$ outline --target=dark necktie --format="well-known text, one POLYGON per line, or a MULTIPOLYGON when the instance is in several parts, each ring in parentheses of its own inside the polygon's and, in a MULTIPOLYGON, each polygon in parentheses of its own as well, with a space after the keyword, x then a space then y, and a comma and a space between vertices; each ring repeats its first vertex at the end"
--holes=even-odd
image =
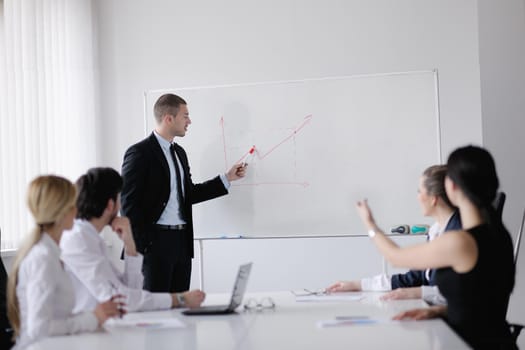
POLYGON ((182 187, 181 178, 181 173, 178 165, 175 148, 175 144, 172 143, 170 146, 170 153, 172 157, 176 174, 176 175, 177 197, 179 205, 179 212, 180 218, 185 219, 184 203, 182 187))

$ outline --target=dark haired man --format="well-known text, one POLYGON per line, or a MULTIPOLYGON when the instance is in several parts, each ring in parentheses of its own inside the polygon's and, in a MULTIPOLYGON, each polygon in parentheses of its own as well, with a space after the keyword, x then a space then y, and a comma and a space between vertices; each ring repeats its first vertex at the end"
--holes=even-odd
POLYGON ((71 276, 73 281, 76 299, 75 312, 92 309, 99 301, 106 300, 117 293, 124 296, 128 311, 137 311, 167 309, 173 307, 198 307, 204 299, 204 293, 198 290, 182 293, 153 293, 142 290, 143 278, 141 271, 143 257, 136 250, 129 220, 125 217, 117 216, 120 206, 120 193, 122 186, 122 179, 118 172, 110 168, 93 168, 79 178, 76 183, 78 192, 77 205, 77 218, 71 231, 64 234, 60 242, 62 253, 62 260, 71 276), (125 268, 122 274, 112 263, 104 242, 100 236, 101 232, 108 224, 124 243, 124 256, 125 268))
POLYGON ((191 261, 194 255, 193 248, 193 232, 192 205, 204 201, 227 194, 230 182, 244 177, 246 168, 240 164, 234 165, 228 172, 203 183, 194 184, 191 178, 189 163, 186 153, 182 147, 173 142, 174 137, 184 137, 191 122, 186 102, 180 97, 172 94, 165 94, 158 99, 153 108, 157 126, 150 136, 129 148, 125 154, 122 167, 122 176, 124 180, 122 195, 122 213, 130 218, 138 249, 144 256, 143 268, 145 289, 157 292, 178 292, 189 288, 191 273, 191 261))

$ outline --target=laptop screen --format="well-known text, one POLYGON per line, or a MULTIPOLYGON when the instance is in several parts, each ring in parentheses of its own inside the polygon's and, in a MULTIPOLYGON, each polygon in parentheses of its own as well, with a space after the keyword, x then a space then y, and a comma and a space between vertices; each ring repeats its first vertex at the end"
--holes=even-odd
POLYGON ((240 305, 241 305, 246 288, 248 280, 252 265, 252 263, 246 263, 248 264, 241 265, 238 272, 237 277, 234 284, 232 295, 229 307, 231 310, 235 309, 240 305))

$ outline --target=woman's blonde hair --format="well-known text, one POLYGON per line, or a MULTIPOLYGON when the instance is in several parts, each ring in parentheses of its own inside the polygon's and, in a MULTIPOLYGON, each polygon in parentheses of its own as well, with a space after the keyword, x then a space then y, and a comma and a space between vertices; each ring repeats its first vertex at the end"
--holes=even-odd
POLYGON ((19 249, 9 276, 7 289, 8 317, 13 328, 15 337, 19 335, 20 329, 20 315, 19 304, 16 292, 16 288, 18 281, 18 273, 20 265, 23 260, 32 248, 40 239, 45 231, 51 228, 65 216, 69 210, 75 206, 76 196, 76 188, 70 181, 62 177, 51 175, 37 177, 30 183, 27 194, 27 204, 31 212, 36 224, 19 249))

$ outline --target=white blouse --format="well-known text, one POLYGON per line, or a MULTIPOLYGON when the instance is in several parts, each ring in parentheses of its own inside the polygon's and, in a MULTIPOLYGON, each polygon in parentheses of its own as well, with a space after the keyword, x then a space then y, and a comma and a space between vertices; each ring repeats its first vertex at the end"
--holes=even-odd
POLYGON ((87 331, 95 331, 98 327, 98 320, 93 312, 87 312, 76 314, 71 314, 75 303, 74 292, 69 276, 65 271, 60 260, 60 249, 53 239, 45 232, 41 238, 33 247, 21 263, 18 273, 18 283, 16 289, 19 304, 21 325, 20 334, 13 349, 21 349, 33 342, 48 336, 69 334, 87 331))

